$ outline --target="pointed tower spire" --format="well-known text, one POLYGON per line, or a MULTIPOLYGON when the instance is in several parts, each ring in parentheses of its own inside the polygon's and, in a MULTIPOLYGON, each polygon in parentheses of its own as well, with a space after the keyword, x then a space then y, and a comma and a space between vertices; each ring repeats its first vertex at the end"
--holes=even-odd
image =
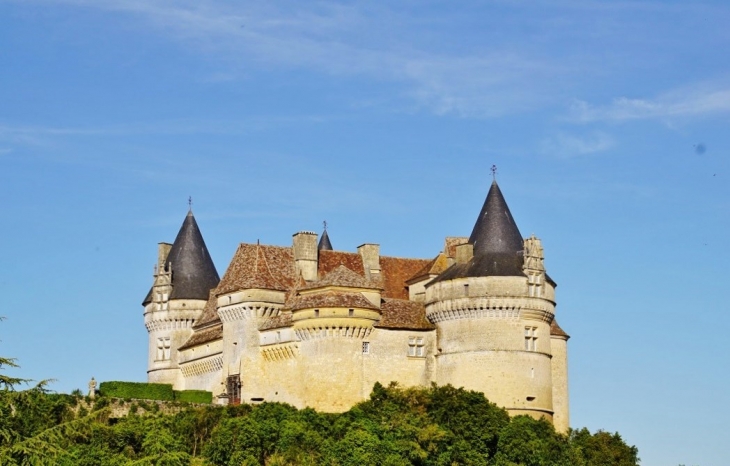
POLYGON ((323 223, 324 229, 323 233, 320 239, 318 246, 318 251, 326 250, 329 251, 333 250, 333 248, 328 235, 327 230, 327 223, 325 220, 323 223))
POLYGON ((469 238, 469 243, 473 245, 474 257, 469 267, 468 276, 486 276, 490 275, 507 276, 523 276, 523 239, 509 209, 509 208, 495 179, 491 186, 483 206, 469 238))
POLYGON ((172 292, 169 299, 196 299, 207 300, 209 296, 209 291, 218 285, 220 279, 202 236, 192 211, 189 210, 165 261, 165 268, 172 267, 172 292))

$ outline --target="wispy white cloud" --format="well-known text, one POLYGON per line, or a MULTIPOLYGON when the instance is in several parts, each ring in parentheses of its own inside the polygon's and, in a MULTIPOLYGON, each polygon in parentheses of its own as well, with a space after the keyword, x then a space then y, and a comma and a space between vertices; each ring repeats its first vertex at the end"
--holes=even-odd
POLYGON ((696 117, 715 115, 725 113, 730 113, 730 88, 703 88, 676 90, 662 95, 654 99, 641 99, 622 97, 616 99, 609 105, 592 105, 584 101, 575 101, 570 109, 570 118, 578 122, 611 121, 619 122, 623 121, 645 119, 666 119, 696 117))
MULTIPOLYGON (((652 47, 666 48, 666 40, 679 40, 676 22, 677 18, 707 18, 709 8, 713 18, 728 17, 727 9, 702 5, 673 5, 655 1, 629 2, 574 1, 492 2, 489 7, 444 10, 393 4, 281 1, 261 2, 236 2, 205 0, 25 0, 105 10, 132 18, 135 24, 141 24, 204 54, 207 59, 228 63, 226 70, 210 73, 209 82, 230 80, 259 67, 312 70, 333 75, 355 76, 398 84, 399 101, 389 94, 389 105, 427 110, 439 114, 494 117, 538 109, 561 102, 578 87, 595 87, 593 80, 638 63, 639 67, 657 55, 634 45, 652 40, 652 47), (642 20, 647 13, 667 19, 660 24, 673 24, 671 32, 642 20), (637 51, 615 55, 604 53, 597 60, 594 48, 637 51), (463 12, 471 11, 480 18, 476 23, 463 12), (468 25, 472 31, 453 29, 458 24, 468 25)), ((639 118, 664 111, 689 112, 650 101, 619 99, 607 108, 595 107, 585 102, 576 102, 574 113, 582 120, 639 118)), ((718 19, 704 29, 716 31, 726 23, 718 19)))
POLYGON ((590 155, 605 151, 615 146, 615 140, 606 133, 600 132, 594 132, 587 135, 579 136, 561 133, 546 139, 541 142, 541 152, 547 155, 567 158, 572 157, 590 155))
MULTIPOLYGON (((329 3, 233 3, 209 1, 115 0, 39 0, 134 15, 169 37, 182 41, 205 54, 246 71, 254 61, 263 66, 310 69, 333 75, 363 76, 367 78, 403 84, 400 91, 403 102, 394 104, 401 108, 409 102, 439 114, 449 113, 466 116, 498 116, 538 107, 555 98, 554 93, 544 92, 542 82, 555 82, 554 76, 567 71, 535 54, 510 46, 489 46, 481 50, 455 51, 425 46, 415 39, 409 40, 410 35, 421 29, 411 24, 409 16, 383 7, 329 3)), ((211 75, 210 81, 235 79, 237 73, 225 71, 211 75)))
POLYGON ((5 125, 0 124, 0 141, 22 144, 37 145, 56 137, 93 136, 120 136, 146 134, 241 134, 254 131, 258 131, 290 125, 311 124, 318 124, 336 117, 329 116, 306 115, 282 116, 256 116, 238 120, 193 120, 187 119, 137 122, 115 125, 76 127, 5 125))

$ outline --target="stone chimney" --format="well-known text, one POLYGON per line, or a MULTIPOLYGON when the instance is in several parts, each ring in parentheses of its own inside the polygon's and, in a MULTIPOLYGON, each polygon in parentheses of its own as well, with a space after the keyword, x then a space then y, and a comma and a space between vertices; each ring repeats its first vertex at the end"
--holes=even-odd
POLYGON ((312 281, 317 279, 318 258, 317 237, 316 233, 309 231, 302 231, 293 235, 293 252, 297 270, 305 280, 312 281))
POLYGON ((455 247, 455 264, 465 264, 471 260, 473 256, 473 245, 468 243, 460 244, 455 247))
POLYGON ((172 247, 172 244, 164 242, 160 242, 162 243, 158 243, 158 256, 157 267, 163 268, 170 251, 172 247))
POLYGON ((364 270, 365 274, 368 279, 376 279, 380 277, 381 268, 379 261, 380 257, 379 254, 379 244, 369 244, 368 243, 361 245, 357 248, 363 262, 364 270))

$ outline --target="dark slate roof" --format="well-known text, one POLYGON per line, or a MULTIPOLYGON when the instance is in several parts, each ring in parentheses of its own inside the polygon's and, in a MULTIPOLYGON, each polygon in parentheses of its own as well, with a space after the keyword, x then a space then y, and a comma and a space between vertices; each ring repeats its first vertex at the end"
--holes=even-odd
POLYGON ((331 251, 334 249, 333 248, 331 243, 326 229, 325 229, 320 239, 318 246, 318 250, 324 250, 331 251))
MULTIPOLYGON (((182 225, 165 261, 165 270, 172 266, 172 282, 173 288, 169 299, 195 299, 208 300, 210 290, 217 286, 220 279, 204 241, 196 221, 191 211, 189 211, 182 225)), ((151 300, 151 290, 145 300, 144 305, 151 300)))
POLYGON ((522 237, 496 181, 494 181, 491 186, 468 242, 474 246, 474 256, 467 264, 455 264, 435 279, 432 283, 456 278, 486 276, 524 276, 523 267, 523 251, 524 243, 522 237))
POLYGON ((192 212, 189 211, 166 259, 166 266, 172 265, 172 281, 173 289, 169 299, 196 299, 209 300, 209 291, 217 286, 220 279, 192 212))

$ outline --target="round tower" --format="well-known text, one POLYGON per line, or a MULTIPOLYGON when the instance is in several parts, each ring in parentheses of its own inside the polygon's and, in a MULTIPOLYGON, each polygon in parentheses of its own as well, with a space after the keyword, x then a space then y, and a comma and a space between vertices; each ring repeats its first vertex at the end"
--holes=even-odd
POLYGON ((545 274, 541 241, 533 236, 524 241, 495 180, 491 187, 467 244, 457 246, 455 263, 426 286, 426 313, 429 320, 436 325, 438 334, 435 377, 436 382, 483 392, 488 399, 507 409, 513 415, 522 414, 553 419, 552 353, 550 327, 555 311, 554 291, 555 283, 545 274))
POLYGON ((173 244, 160 243, 158 249, 158 259, 154 269, 154 282, 143 303, 145 325, 149 335, 148 368, 148 381, 154 383, 171 383, 177 389, 184 388, 178 361, 178 348, 185 344, 192 334, 192 327, 202 314, 211 290, 217 286, 219 277, 191 210, 189 211, 173 244))

